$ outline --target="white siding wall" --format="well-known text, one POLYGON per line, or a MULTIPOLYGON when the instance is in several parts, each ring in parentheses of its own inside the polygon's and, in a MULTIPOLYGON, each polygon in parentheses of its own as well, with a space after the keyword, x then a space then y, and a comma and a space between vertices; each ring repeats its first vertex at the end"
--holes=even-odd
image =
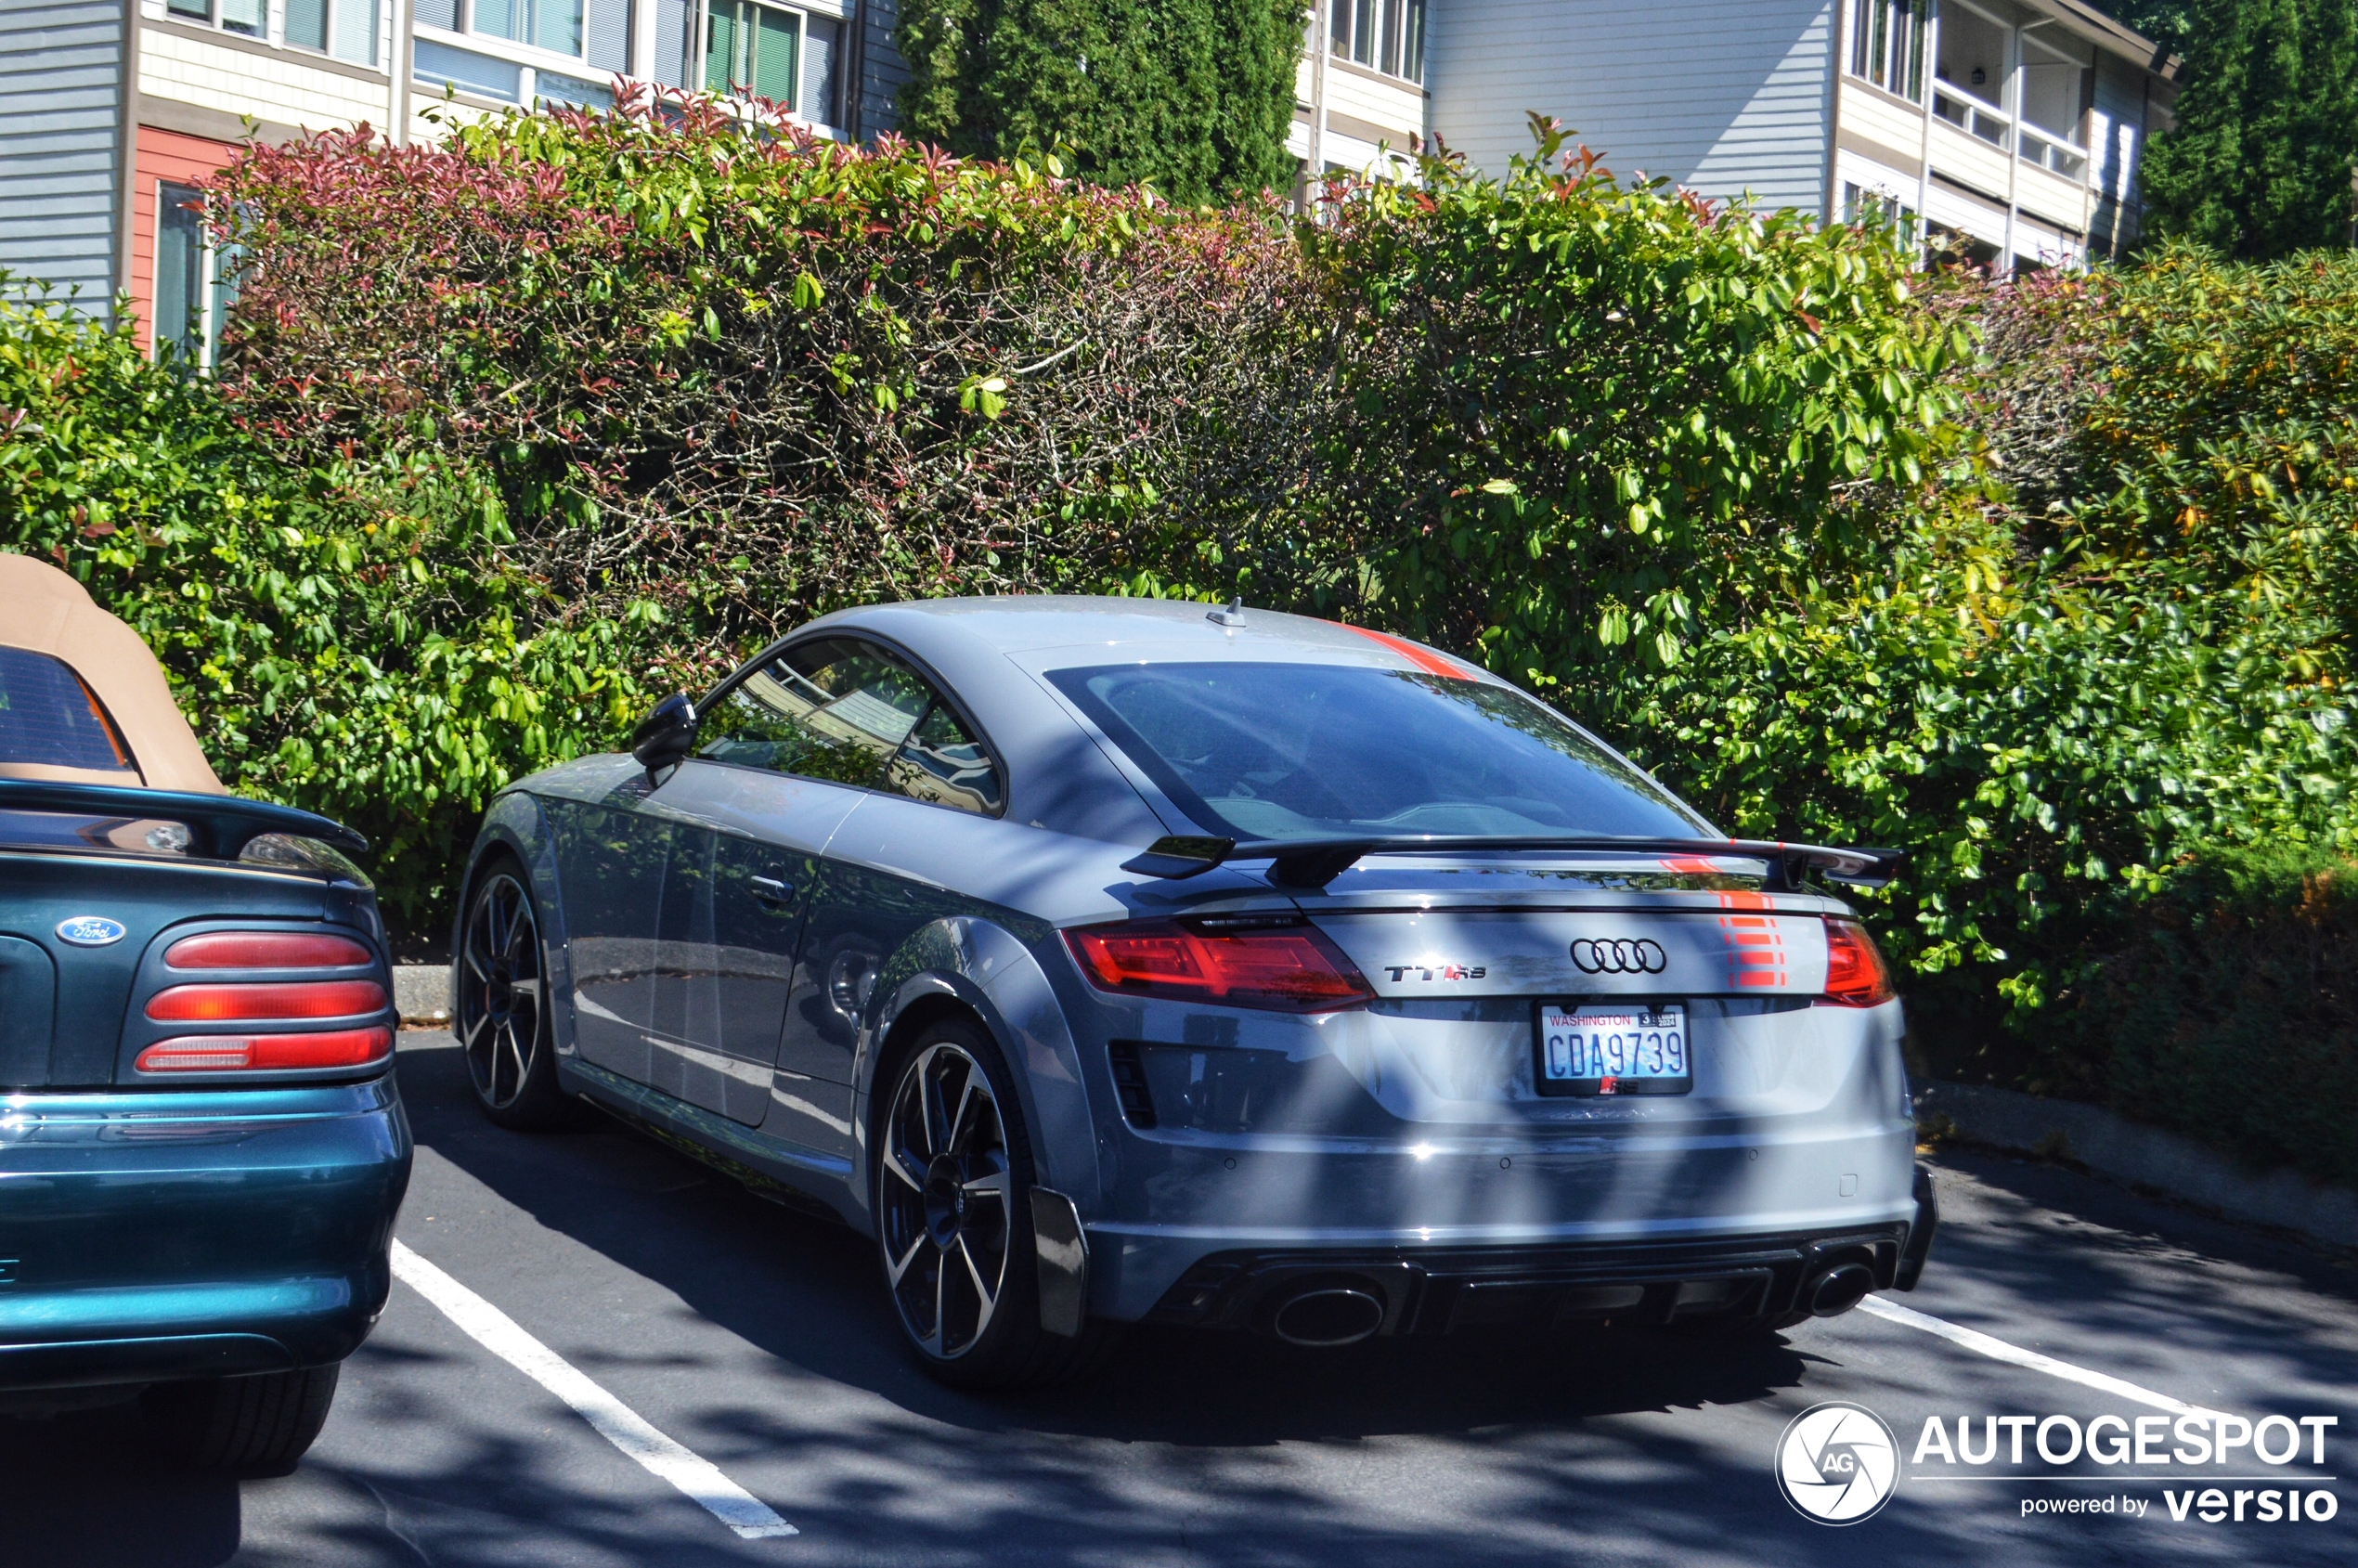
POLYGON ((388 82, 381 75, 358 76, 330 69, 320 57, 294 49, 262 51, 158 28, 143 32, 139 67, 141 92, 238 116, 251 116, 263 123, 308 130, 344 129, 363 122, 382 127, 390 112, 388 82))
POLYGON ((1535 110, 1561 118, 1620 175, 1665 175, 1720 198, 1751 191, 1766 205, 1824 211, 1829 73, 1835 16, 1832 0, 1661 0, 1644 6, 1604 0, 1432 0, 1428 50, 1432 127, 1445 142, 1493 174, 1530 146, 1525 111, 1535 110))
POLYGON ((0 0, 0 267, 82 289, 77 306, 94 315, 109 316, 116 276, 121 139, 123 7, 108 0, 0 0))

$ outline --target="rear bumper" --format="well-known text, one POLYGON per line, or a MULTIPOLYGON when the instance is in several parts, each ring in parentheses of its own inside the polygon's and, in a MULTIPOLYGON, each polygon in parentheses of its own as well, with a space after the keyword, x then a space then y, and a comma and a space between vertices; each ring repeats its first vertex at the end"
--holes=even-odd
POLYGON ((0 1099, 0 1389, 88 1386, 320 1365, 344 1358, 365 1340, 388 1295, 390 1229, 410 1173, 412 1141, 390 1073, 364 1083, 255 1090, 11 1095, 0 1099))
POLYGON ((1359 1290, 1382 1305, 1369 1319, 1378 1333, 1428 1335, 1599 1320, 1661 1323, 1695 1319, 1774 1320, 1795 1311, 1805 1280, 1843 1263, 1863 1263, 1879 1289, 1893 1286, 1908 1232, 1901 1224, 1822 1234, 1778 1235, 1649 1244, 1467 1249, 1406 1249, 1371 1251, 1220 1253, 1199 1260, 1165 1294, 1147 1321, 1269 1330, 1280 1305, 1310 1290, 1359 1290))
POLYGON ((1875 1289, 1913 1290, 1927 1260, 1939 1218, 1930 1175, 1898 1146, 1882 1151, 1893 1165, 1871 1191, 1815 1213, 1707 1217, 1663 1212, 1622 1223, 1272 1232, 1098 1223, 1090 1225, 1093 1311, 1115 1318, 1264 1329, 1281 1300, 1339 1274, 1363 1276, 1347 1288, 1365 1290, 1386 1303, 1380 1332, 1424 1334, 1486 1324, 1603 1317, 1659 1322, 1703 1315, 1778 1318, 1794 1310, 1803 1281, 1844 1261, 1866 1264, 1875 1289))

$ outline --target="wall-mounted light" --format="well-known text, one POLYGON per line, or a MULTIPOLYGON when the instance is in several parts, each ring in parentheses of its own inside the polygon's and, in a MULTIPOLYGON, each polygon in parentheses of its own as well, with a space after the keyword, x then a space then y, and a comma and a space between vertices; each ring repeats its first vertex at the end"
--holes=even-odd
POLYGON ((1987 72, 1983 67, 1976 65, 1972 71, 1970 80, 1972 84, 1978 86, 1987 84, 1987 72))

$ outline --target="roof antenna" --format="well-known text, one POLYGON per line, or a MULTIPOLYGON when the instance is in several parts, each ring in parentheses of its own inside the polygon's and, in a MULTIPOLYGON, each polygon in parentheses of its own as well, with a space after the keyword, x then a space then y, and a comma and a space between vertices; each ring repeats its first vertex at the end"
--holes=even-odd
POLYGON ((1240 593, 1233 596, 1226 607, 1215 609, 1208 614, 1207 618, 1215 624, 1229 628, 1242 628, 1246 623, 1243 603, 1240 593))

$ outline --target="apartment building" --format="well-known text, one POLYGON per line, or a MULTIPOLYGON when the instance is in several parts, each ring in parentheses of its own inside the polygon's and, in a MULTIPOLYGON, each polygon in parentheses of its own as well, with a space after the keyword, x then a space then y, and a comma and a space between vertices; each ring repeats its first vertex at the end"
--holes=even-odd
POLYGON ((1525 110, 1557 116, 1624 176, 1665 176, 1717 198, 1743 196, 1842 221, 1871 202, 1912 218, 2000 267, 2075 264, 2117 253, 2139 233, 2138 166, 2147 135, 2168 127, 2176 66, 2149 41, 2078 0, 1658 0, 1642 7, 1613 0, 1434 0, 1425 58, 1431 131, 1492 170, 1530 146, 1525 110))
POLYGON ((1304 170, 1402 173, 1432 128, 1432 97, 1426 87, 1430 0, 1312 0, 1306 23, 1304 53, 1297 72, 1295 114, 1288 146, 1304 170))
MULTIPOLYGON (((1842 222, 1872 204, 1915 218, 1998 266, 2069 264, 2116 253, 2138 233, 2137 166, 2147 134, 2167 124, 2175 62, 2079 0, 1310 0, 1290 146, 1304 169, 1405 172, 1415 141, 1436 136, 1494 173, 1528 146, 1527 110, 1560 117, 1624 176, 1665 176, 1719 198, 1743 196, 1842 222)), ((892 47, 892 0, 0 0, 0 266, 79 288, 82 307, 104 314, 121 290, 148 341, 204 365, 224 307, 222 275, 188 205, 194 184, 219 167, 249 132, 266 141, 365 123, 400 141, 438 136, 448 116, 524 105, 608 103, 617 74, 673 86, 753 89, 826 134, 855 140, 889 127, 904 68, 892 47)))
POLYGON ((538 104, 609 104, 616 74, 674 86, 751 89, 787 106, 791 116, 837 136, 855 138, 890 125, 894 94, 905 73, 891 48, 892 0, 0 0, 0 266, 78 291, 79 307, 107 316, 121 291, 149 343, 207 364, 224 303, 222 271, 188 206, 195 183, 218 169, 249 134, 266 142, 366 124, 397 141, 437 137, 450 116, 538 104))

